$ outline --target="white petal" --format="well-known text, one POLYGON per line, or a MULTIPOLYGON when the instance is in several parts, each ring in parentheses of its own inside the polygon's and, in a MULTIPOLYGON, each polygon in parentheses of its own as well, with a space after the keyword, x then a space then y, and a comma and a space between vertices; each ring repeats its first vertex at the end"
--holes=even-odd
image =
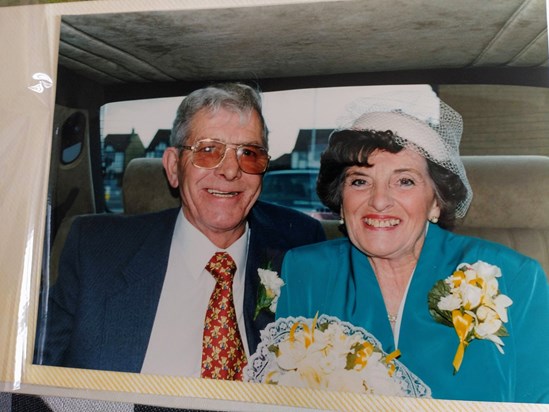
POLYGON ((485 337, 485 339, 487 339, 495 343, 498 350, 501 354, 504 354, 504 351, 502 347, 504 346, 504 344, 502 340, 497 336, 493 335, 490 335, 485 337))

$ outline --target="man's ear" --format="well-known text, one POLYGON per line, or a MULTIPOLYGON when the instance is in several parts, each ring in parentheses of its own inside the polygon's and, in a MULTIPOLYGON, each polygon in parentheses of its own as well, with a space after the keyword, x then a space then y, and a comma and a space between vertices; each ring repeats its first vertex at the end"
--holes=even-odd
POLYGON ((164 152, 162 157, 162 161, 165 172, 169 183, 173 188, 177 188, 179 186, 178 175, 178 167, 179 153, 178 149, 172 147, 168 147, 164 152))

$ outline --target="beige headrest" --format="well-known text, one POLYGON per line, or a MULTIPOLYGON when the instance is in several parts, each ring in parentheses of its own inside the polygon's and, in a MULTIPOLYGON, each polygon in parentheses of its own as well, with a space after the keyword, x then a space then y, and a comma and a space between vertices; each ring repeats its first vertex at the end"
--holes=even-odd
POLYGON ((134 214, 152 212, 174 207, 180 206, 180 202, 178 191, 171 188, 167 180, 160 158, 137 158, 130 161, 125 171, 123 181, 123 195, 124 213, 129 214, 134 214))
POLYGON ((549 228, 549 157, 543 156, 463 156, 462 158, 473 193, 472 203, 461 225, 471 227, 496 228, 531 228, 536 229, 549 228))
MULTIPOLYGON (((549 157, 541 156, 462 156, 463 161, 474 194, 471 206, 460 226, 488 228, 532 228, 536 229, 549 228, 549 157)), ((127 214, 149 212, 179 206, 180 202, 176 191, 169 187, 160 158, 141 158, 130 161, 124 176, 123 189, 124 209, 127 214)))

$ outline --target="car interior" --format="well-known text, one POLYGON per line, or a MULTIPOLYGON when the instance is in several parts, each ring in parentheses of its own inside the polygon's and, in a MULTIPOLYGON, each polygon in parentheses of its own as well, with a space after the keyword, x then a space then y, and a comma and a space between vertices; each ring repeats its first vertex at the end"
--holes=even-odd
MULTIPOLYGON (((534 164, 526 156, 548 156, 549 150, 546 135, 549 125, 545 115, 548 100, 547 24, 544 1, 537 0, 468 5, 438 2, 420 13, 414 4, 398 4, 398 13, 384 2, 298 2, 248 7, 215 7, 211 9, 64 15, 60 27, 58 81, 50 179, 52 217, 49 235, 55 251, 61 242, 64 221, 80 214, 107 213, 102 170, 101 107, 108 102, 183 95, 212 81, 241 80, 257 85, 263 92, 298 89, 393 84, 429 83, 440 97, 462 114, 465 125, 461 151, 464 156, 475 156, 470 166, 474 184, 479 184, 472 209, 460 227, 528 252, 547 265, 547 233, 531 241, 515 236, 511 230, 546 230, 547 202, 535 180, 543 184, 543 158, 534 164), (502 179, 492 186, 483 180, 492 173, 496 176, 507 173, 516 180, 502 179), (64 161, 63 153, 74 148, 80 142, 73 161, 64 161), (536 167, 536 174, 523 166, 536 167), (524 196, 514 194, 518 187, 524 196), (312 18, 314 25, 303 25, 312 18), (516 210, 507 206, 517 202, 516 210)), ((151 209, 139 206, 151 201, 163 208, 162 197, 150 196, 151 190, 168 192, 165 182, 156 188, 140 183, 157 175, 154 166, 139 162, 139 180, 132 181, 133 167, 124 175, 124 214, 151 209)))
MULTIPOLYGON (((255 86, 264 93, 291 90, 390 85, 430 85, 434 92, 463 116, 464 132, 460 150, 474 195, 468 214, 458 222, 455 231, 504 244, 539 261, 549 278, 549 61, 547 34, 547 5, 544 0, 464 1, 335 0, 211 1, 203 2, 158 0, 136 4, 106 0, 99 2, 84 1, 53 5, 51 10, 59 10, 58 55, 49 176, 44 244, 43 289, 55 282, 60 254, 72 222, 80 215, 113 213, 107 206, 104 141, 102 126, 105 105, 117 102, 184 96, 198 88, 221 81, 241 81, 255 86)), ((123 215, 144 213, 180 206, 178 194, 169 186, 159 157, 136 157, 124 163, 121 193, 123 215)), ((338 220, 320 220, 329 239, 342 236, 338 220)), ((12 1, 7 6, 33 7, 47 1, 12 1)), ((18 410, 29 412, 27 405, 18 410)))

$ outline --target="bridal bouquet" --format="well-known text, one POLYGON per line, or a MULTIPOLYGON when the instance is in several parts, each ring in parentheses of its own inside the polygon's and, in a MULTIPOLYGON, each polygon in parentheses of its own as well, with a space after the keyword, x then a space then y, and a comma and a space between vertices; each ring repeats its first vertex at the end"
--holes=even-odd
POLYGON ((315 319, 295 318, 282 318, 268 325, 262 333, 262 341, 258 347, 258 351, 252 356, 244 372, 244 379, 248 381, 290 386, 384 395, 430 397, 430 389, 401 363, 396 359, 400 354, 398 350, 388 355, 381 349, 381 345, 374 336, 363 329, 329 316, 323 315, 315 319))

